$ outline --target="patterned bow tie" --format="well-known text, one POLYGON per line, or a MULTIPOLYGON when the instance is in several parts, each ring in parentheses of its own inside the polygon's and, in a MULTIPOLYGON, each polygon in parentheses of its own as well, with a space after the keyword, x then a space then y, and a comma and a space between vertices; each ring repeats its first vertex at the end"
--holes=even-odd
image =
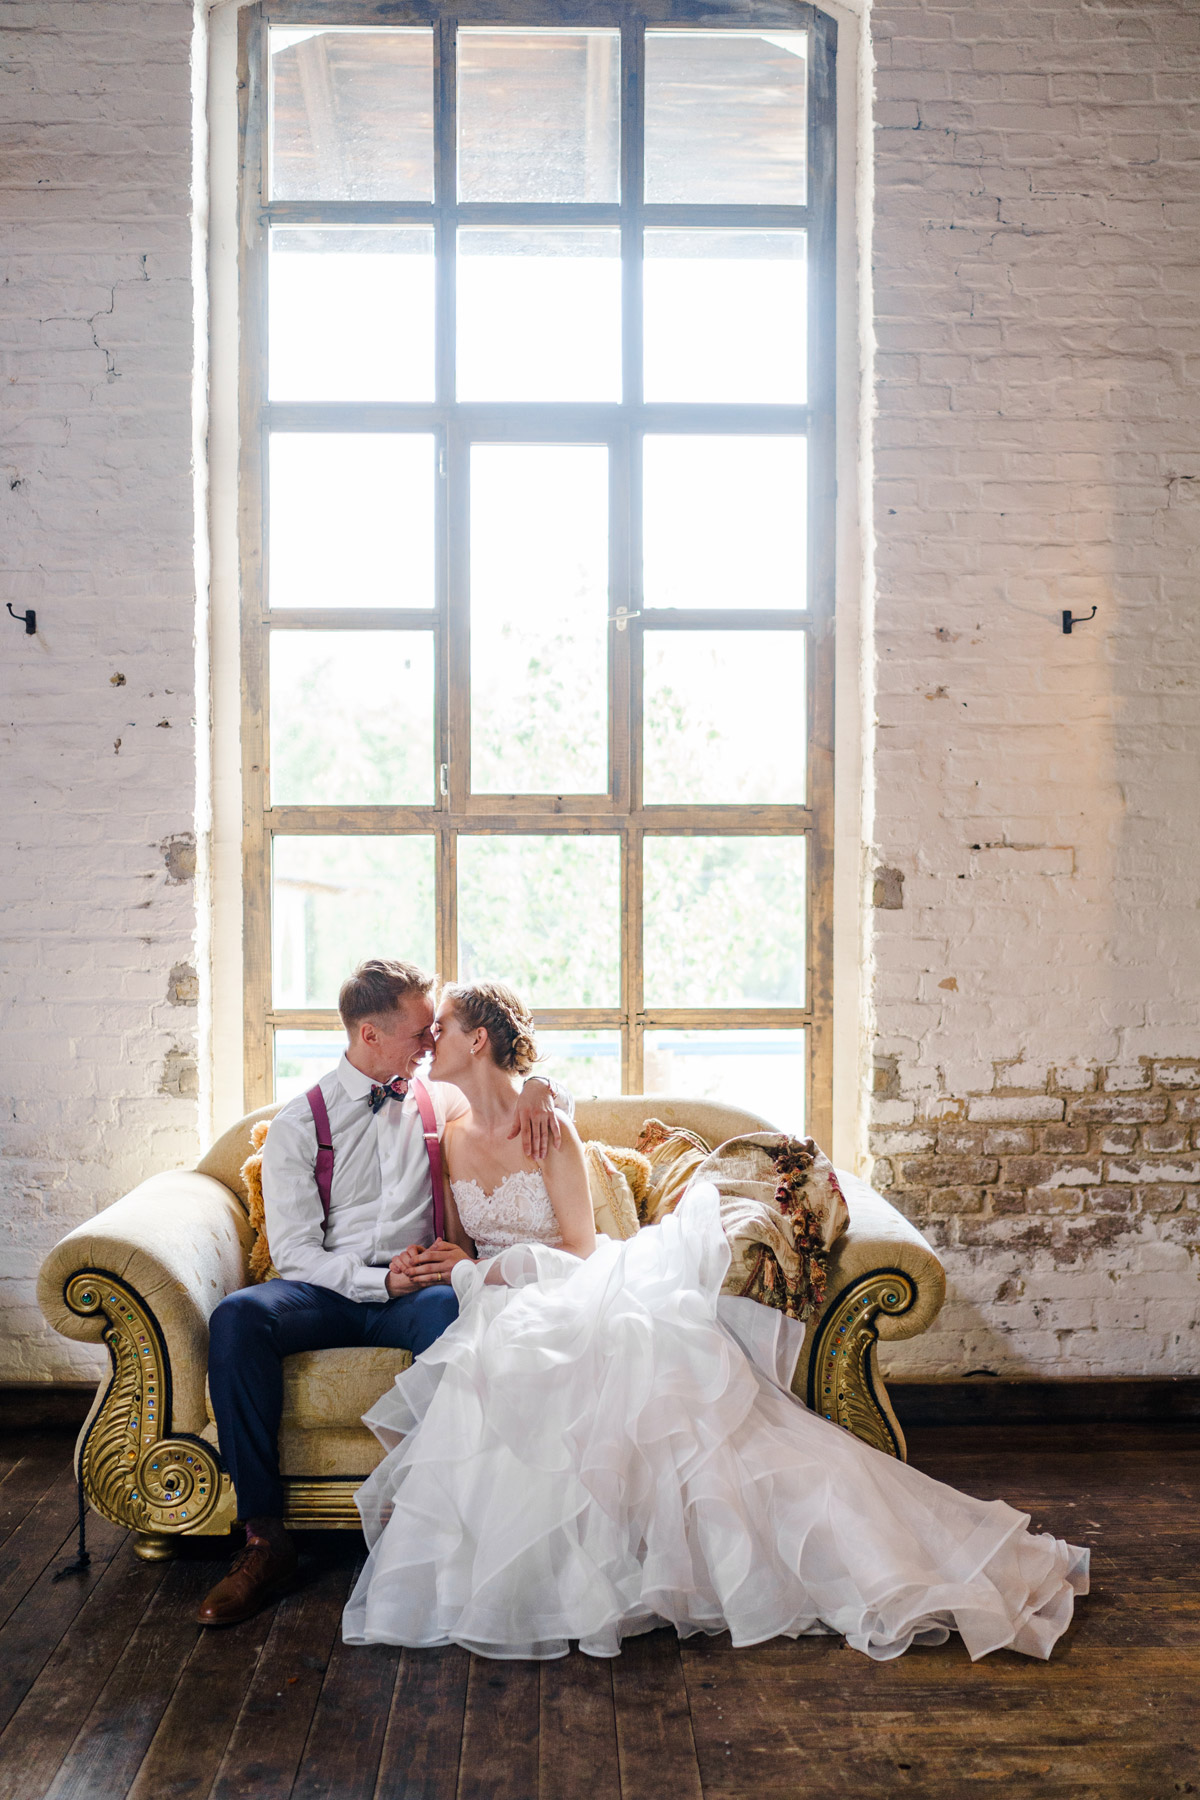
POLYGON ((405 1078, 396 1077, 386 1084, 373 1084, 370 1093, 370 1105, 373 1114, 378 1112, 388 1099, 403 1101, 408 1096, 409 1084, 405 1078))

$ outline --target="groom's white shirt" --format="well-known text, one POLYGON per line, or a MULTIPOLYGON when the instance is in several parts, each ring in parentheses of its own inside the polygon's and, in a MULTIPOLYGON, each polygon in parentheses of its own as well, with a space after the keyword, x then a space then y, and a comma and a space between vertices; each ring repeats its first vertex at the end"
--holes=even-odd
MULTIPOLYGON (((386 1301, 386 1278, 391 1258, 409 1245, 434 1241, 433 1210, 428 1158, 416 1099, 412 1091, 402 1103, 390 1099, 373 1115, 368 1102, 373 1082, 343 1057, 319 1083, 329 1114, 334 1166, 328 1227, 324 1227, 315 1178, 316 1130, 307 1097, 303 1094, 286 1103, 272 1121, 263 1151, 262 1180, 266 1228, 273 1262, 281 1277, 322 1285, 358 1302, 386 1301)), ((424 1079, 434 1107, 439 1137, 447 1124, 470 1109, 462 1093, 452 1085, 424 1079)), ((570 1097, 555 1085, 555 1103, 571 1111, 570 1097)))

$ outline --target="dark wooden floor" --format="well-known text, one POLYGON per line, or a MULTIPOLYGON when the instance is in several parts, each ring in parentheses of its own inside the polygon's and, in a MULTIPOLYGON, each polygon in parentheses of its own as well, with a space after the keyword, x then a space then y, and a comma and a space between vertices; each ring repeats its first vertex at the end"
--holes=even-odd
POLYGON ((70 1556, 74 1506, 67 1433, 9 1435, 0 1447, 0 1800, 237 1800, 633 1800, 818 1800, 840 1794, 949 1800, 976 1793, 1002 1800, 1062 1796, 1165 1800, 1200 1791, 1200 1434, 1188 1427, 1121 1426, 929 1429, 912 1435, 914 1463, 978 1495, 1000 1495, 1032 1512, 1036 1525, 1094 1546, 1093 1590, 1048 1666, 1004 1652, 972 1666, 957 1641, 879 1665, 826 1638, 733 1651, 726 1638, 678 1641, 666 1631, 633 1641, 611 1664, 577 1656, 546 1664, 481 1662, 462 1653, 347 1649, 339 1640, 340 1613, 363 1549, 356 1534, 311 1534, 302 1540, 306 1579, 300 1589, 252 1623, 203 1635, 192 1622, 198 1600, 222 1567, 226 1546, 201 1540, 171 1565, 139 1564, 124 1533, 92 1521, 92 1570, 55 1583, 52 1575, 70 1556))

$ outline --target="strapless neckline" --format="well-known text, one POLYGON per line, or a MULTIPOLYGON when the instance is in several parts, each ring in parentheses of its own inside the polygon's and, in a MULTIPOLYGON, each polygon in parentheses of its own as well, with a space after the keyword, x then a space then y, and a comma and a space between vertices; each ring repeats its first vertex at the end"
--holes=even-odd
POLYGON ((540 1170, 516 1170, 504 1177, 489 1194, 474 1178, 452 1180, 451 1187, 463 1228, 474 1242, 481 1258, 522 1242, 561 1247, 562 1239, 557 1220, 540 1170))
POLYGON ((460 1189, 472 1188, 482 1201, 488 1202, 501 1195, 509 1183, 528 1179, 537 1183, 540 1190, 544 1193, 544 1182, 539 1171, 520 1170, 512 1172, 504 1176, 494 1189, 487 1191, 473 1178, 452 1181, 451 1186, 456 1195, 460 1189))

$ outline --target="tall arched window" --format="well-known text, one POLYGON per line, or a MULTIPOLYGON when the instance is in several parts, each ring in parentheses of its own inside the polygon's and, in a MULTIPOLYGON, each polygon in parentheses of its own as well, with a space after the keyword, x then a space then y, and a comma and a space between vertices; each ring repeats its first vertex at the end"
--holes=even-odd
POLYGON ((670 1090, 753 1104, 785 1126, 826 1131, 829 1114, 832 812, 834 25, 812 7, 785 3, 572 7, 569 25, 548 1, 374 7, 334 1, 315 10, 263 5, 243 15, 242 476, 247 1073, 251 1104, 304 1086, 336 1045, 336 989, 363 954, 398 954, 452 976, 501 973, 534 1003, 548 1063, 580 1093, 670 1090))

